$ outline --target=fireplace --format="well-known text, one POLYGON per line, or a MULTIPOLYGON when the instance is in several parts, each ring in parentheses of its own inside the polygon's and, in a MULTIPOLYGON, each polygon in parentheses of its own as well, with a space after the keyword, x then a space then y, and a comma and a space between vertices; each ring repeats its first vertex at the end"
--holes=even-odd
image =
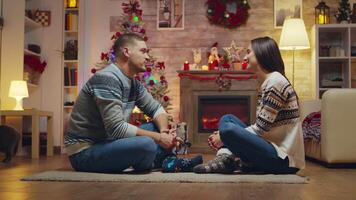
POLYGON ((228 114, 232 114, 236 116, 243 122, 248 125, 250 125, 251 118, 250 107, 250 96, 198 96, 198 133, 211 133, 214 131, 218 130, 218 124, 219 120, 223 115, 228 114))
POLYGON ((251 75, 243 71, 237 72, 205 71, 177 71, 181 75, 180 82, 180 121, 186 122, 187 126, 189 141, 193 145, 188 151, 192 153, 207 153, 211 152, 207 142, 208 137, 213 131, 217 130, 219 119, 226 114, 233 114, 248 125, 254 123, 256 112, 257 90, 257 80, 243 78, 251 75), (222 74, 231 78, 218 79, 222 74), (240 80, 234 79, 236 77, 242 77, 240 80))

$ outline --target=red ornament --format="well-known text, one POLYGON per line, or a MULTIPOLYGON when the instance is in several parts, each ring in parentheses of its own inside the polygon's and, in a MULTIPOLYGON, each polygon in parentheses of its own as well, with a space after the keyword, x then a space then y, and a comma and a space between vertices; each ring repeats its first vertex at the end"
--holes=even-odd
POLYGON ((94 68, 92 68, 91 71, 92 74, 94 74, 98 71, 94 68))
POLYGON ((154 81, 152 80, 150 80, 149 83, 150 86, 153 86, 154 85, 154 81))
POLYGON ((247 62, 249 61, 244 60, 242 64, 242 69, 245 70, 247 69, 249 63, 247 62))
POLYGON ((169 97, 168 96, 164 96, 163 98, 165 102, 169 101, 169 97))
POLYGON ((150 67, 148 67, 147 66, 146 71, 150 73, 152 70, 152 68, 150 67))
POLYGON ((160 80, 165 80, 165 78, 166 77, 162 76, 161 75, 160 80))

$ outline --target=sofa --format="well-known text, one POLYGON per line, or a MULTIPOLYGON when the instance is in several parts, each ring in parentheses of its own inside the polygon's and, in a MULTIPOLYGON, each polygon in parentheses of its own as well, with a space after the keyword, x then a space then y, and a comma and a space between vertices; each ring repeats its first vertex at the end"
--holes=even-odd
POLYGON ((303 120, 306 116, 312 112, 321 111, 321 140, 319 143, 312 140, 305 141, 305 151, 306 157, 312 158, 327 164, 356 163, 356 89, 330 89, 324 93, 321 100, 307 101, 301 102, 301 119, 303 120))

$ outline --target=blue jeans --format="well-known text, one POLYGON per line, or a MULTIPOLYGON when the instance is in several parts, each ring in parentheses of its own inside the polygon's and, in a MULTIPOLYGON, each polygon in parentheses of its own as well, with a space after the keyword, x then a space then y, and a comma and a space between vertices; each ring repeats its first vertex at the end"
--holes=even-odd
POLYGON ((277 152, 273 145, 261 137, 250 132, 245 129, 247 126, 236 117, 233 115, 229 114, 224 116, 220 119, 219 126, 219 130, 221 139, 225 147, 229 149, 231 152, 242 160, 252 165, 251 170, 259 172, 281 174, 291 173, 295 173, 300 169, 289 167, 289 161, 287 156, 285 159, 279 158, 277 152))
MULTIPOLYGON (((73 168, 77 171, 105 173, 118 173, 130 167, 133 167, 135 171, 145 171, 149 170, 153 167, 160 168, 164 159, 168 156, 173 155, 171 151, 166 151, 157 144, 150 137, 144 136, 135 136, 137 137, 125 138, 97 143, 86 149, 78 153, 69 156, 69 159, 73 168)), ((151 131, 159 132, 155 125, 152 123, 142 124, 140 128, 151 131)))

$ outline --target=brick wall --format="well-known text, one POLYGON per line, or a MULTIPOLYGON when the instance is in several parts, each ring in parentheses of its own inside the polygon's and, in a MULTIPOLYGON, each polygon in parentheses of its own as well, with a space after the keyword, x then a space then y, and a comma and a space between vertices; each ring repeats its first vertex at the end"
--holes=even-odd
MULTIPOLYGON (((182 65, 185 60, 193 62, 192 48, 201 48, 205 54, 207 50, 214 42, 218 42, 220 47, 229 46, 232 40, 235 40, 238 45, 248 46, 251 39, 262 36, 271 36, 279 43, 281 29, 274 29, 273 22, 274 8, 273 0, 248 0, 251 7, 249 12, 250 16, 245 25, 233 30, 225 29, 214 25, 210 25, 206 17, 206 8, 205 4, 206 0, 185 0, 185 26, 184 30, 166 31, 156 30, 156 19, 157 7, 156 0, 142 0, 141 3, 143 9, 145 26, 147 34, 149 38, 148 44, 153 50, 153 54, 160 60, 165 61, 166 65, 166 73, 169 84, 170 94, 173 104, 171 113, 177 118, 179 113, 179 79, 176 72, 182 65)), ((295 52, 295 85, 300 99, 312 99, 311 69, 311 53, 309 49, 295 52)), ((310 31, 314 23, 314 7, 318 4, 319 0, 304 0, 302 12, 310 40, 310 31)), ((287 77, 291 78, 292 68, 292 52, 283 51, 282 55, 285 61, 287 77)), ((331 7, 332 17, 338 5, 338 0, 326 0, 327 5, 331 7)), ((105 11, 111 13, 115 10, 121 12, 121 7, 113 7, 105 11)), ((123 0, 111 1, 120 6, 123 0)), ((202 61, 206 63, 205 55, 202 61)), ((103 1, 97 1, 100 5, 103 1)), ((96 51, 94 55, 100 55, 96 51)), ((333 16, 332 22, 336 21, 333 16)))

